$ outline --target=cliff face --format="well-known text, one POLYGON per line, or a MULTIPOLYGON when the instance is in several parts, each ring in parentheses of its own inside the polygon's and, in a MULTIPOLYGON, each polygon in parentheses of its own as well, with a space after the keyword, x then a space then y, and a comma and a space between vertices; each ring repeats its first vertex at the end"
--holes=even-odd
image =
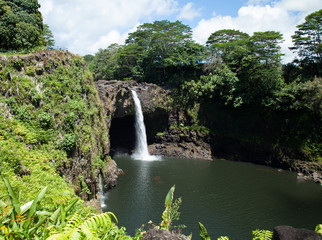
POLYGON ((277 147, 270 141, 269 137, 273 138, 272 125, 260 114, 249 119, 250 114, 246 112, 236 113, 236 110, 229 110, 214 106, 205 106, 201 105, 190 114, 184 106, 174 106, 171 93, 153 84, 143 83, 137 83, 133 81, 110 81, 100 80, 95 84, 107 115, 107 124, 109 129, 110 145, 109 154, 113 155, 118 152, 132 153, 135 147, 134 116, 134 106, 130 89, 136 90, 141 101, 148 138, 149 150, 151 154, 175 157, 196 158, 209 160, 213 157, 239 161, 244 161, 307 173, 313 176, 314 171, 320 174, 320 165, 308 162, 302 152, 294 152, 287 148, 277 147), (196 124, 199 120, 206 128, 196 124))
POLYGON ((177 157, 198 158, 211 160, 211 152, 207 134, 202 134, 196 131, 183 130, 175 126, 179 125, 180 114, 176 113, 171 106, 171 101, 170 92, 165 90, 157 85, 145 83, 137 83, 133 81, 109 81, 101 80, 96 83, 96 87, 99 93, 100 98, 103 103, 105 111, 108 114, 107 121, 111 143, 110 153, 113 154, 120 151, 130 153, 134 150, 135 146, 134 117, 134 103, 132 98, 131 89, 134 89, 137 93, 141 102, 147 133, 150 154, 177 157))
MULTIPOLYGON (((102 174, 106 180, 108 187, 114 186, 118 171, 115 164, 110 158, 106 157, 109 149, 108 127, 105 120, 106 114, 94 86, 91 74, 86 71, 82 58, 64 51, 41 51, 31 54, 16 56, 0 56, 0 112, 1 120, 7 125, 1 125, 0 138, 0 156, 7 156, 2 158, 1 173, 10 179, 18 186, 26 186, 24 190, 30 189, 29 184, 37 183, 34 191, 40 190, 38 187, 49 185, 50 189, 63 189, 61 185, 55 187, 55 182, 62 177, 72 186, 75 192, 84 199, 89 199, 95 196, 98 191, 98 175, 102 174), (52 171, 60 173, 44 177, 45 172, 52 171), (24 152, 29 148, 30 156, 24 152)), ((58 193, 52 193, 56 198, 58 193)))

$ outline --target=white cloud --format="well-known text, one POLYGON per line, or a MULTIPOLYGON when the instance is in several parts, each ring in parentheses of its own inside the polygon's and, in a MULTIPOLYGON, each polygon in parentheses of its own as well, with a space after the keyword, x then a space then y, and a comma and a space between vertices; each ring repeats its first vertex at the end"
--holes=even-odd
POLYGON ((309 13, 307 12, 313 12, 318 10, 321 9, 322 5, 321 0, 282 0, 284 1, 279 1, 275 3, 275 7, 283 8, 283 9, 291 11, 297 11, 309 13))
POLYGON ((193 8, 193 5, 195 5, 191 2, 189 2, 182 8, 178 17, 178 19, 186 19, 191 21, 195 18, 201 16, 201 10, 200 8, 198 9, 193 8))
POLYGON ((52 11, 53 7, 53 6, 52 2, 46 1, 41 4, 41 9, 43 17, 46 18, 49 12, 52 11))
POLYGON ((127 36, 128 32, 138 25, 141 19, 147 18, 152 16, 155 17, 162 16, 166 17, 178 11, 178 2, 175 0, 138 0, 134 1, 128 0, 97 0, 93 1, 85 0, 38 0, 42 6, 40 9, 44 18, 44 22, 48 24, 54 35, 56 44, 59 47, 66 48, 73 52, 81 54, 93 53, 97 52, 98 48, 105 48, 110 44, 116 42, 122 45, 127 36))
POLYGON ((251 0, 247 6, 240 7, 237 17, 224 16, 216 15, 209 19, 202 19, 193 30, 194 38, 197 42, 205 43, 212 32, 223 29, 236 29, 247 33, 251 35, 257 31, 277 31, 282 33, 285 41, 281 46, 282 47, 282 51, 285 55, 283 61, 285 62, 289 62, 293 60, 294 56, 288 48, 292 46, 292 42, 291 35, 293 35, 297 25, 303 22, 305 16, 312 12, 322 8, 322 2, 319 0, 283 0, 277 1, 268 6, 268 4, 264 5, 262 0, 251 0))

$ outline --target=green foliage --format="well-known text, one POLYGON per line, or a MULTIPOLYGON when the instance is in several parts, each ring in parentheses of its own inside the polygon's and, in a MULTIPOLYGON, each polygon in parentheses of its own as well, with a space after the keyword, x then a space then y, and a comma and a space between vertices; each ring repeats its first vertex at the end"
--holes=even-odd
POLYGON ((44 112, 40 112, 38 116, 39 123, 41 128, 46 129, 50 128, 52 125, 52 118, 49 113, 44 112))
POLYGON ((229 67, 235 72, 239 66, 241 62, 241 58, 244 57, 242 53, 246 54, 246 52, 240 50, 247 50, 246 43, 249 39, 249 35, 245 33, 235 30, 224 29, 215 32, 210 35, 207 41, 207 45, 210 50, 211 54, 214 58, 220 58, 227 64, 229 64, 229 67))
MULTIPOLYGON (((156 21, 152 23, 146 23, 139 26, 135 32, 129 34, 126 44, 136 44, 142 48, 144 52, 140 55, 144 58, 139 62, 142 62, 142 68, 145 76, 142 80, 162 84, 166 84, 171 79, 170 75, 173 68, 177 74, 183 67, 187 73, 189 73, 189 69, 197 67, 199 62, 203 59, 202 51, 202 47, 192 41, 192 32, 190 27, 178 21, 174 22, 165 20, 161 21, 156 21)), ((172 85, 179 83, 172 82, 172 85)))
POLYGON ((44 24, 44 30, 43 30, 46 43, 47 49, 51 50, 54 49, 55 43, 54 36, 51 30, 50 29, 48 24, 44 24))
POLYGON ((315 229, 315 233, 316 232, 322 235, 322 224, 318 224, 315 229))
POLYGON ((253 236, 253 240, 271 240, 272 238, 273 232, 268 230, 261 230, 257 229, 253 231, 252 232, 253 236))
POLYGON ((112 44, 106 49, 99 49, 99 50, 91 61, 90 65, 90 69, 93 71, 95 80, 105 79, 106 80, 119 79, 117 75, 118 70, 118 66, 119 52, 121 48, 122 47, 116 44, 112 44))
POLYGON ((199 75, 200 64, 204 59, 204 47, 192 41, 192 32, 190 27, 178 21, 174 22, 164 20, 162 21, 156 21, 152 23, 146 23, 139 26, 135 32, 131 33, 126 41, 126 45, 122 46, 115 44, 110 45, 107 49, 100 49, 91 62, 90 67, 94 73, 95 80, 102 79, 110 80, 115 79, 125 80, 132 79, 139 81, 144 81, 167 85, 178 86, 180 82, 185 80, 188 76, 193 77, 199 75))
POLYGON ((87 184, 86 183, 84 179, 84 176, 82 175, 80 175, 79 178, 83 191, 84 192, 85 192, 90 195, 91 193, 90 189, 89 189, 87 184))
POLYGON ((165 199, 165 209, 162 215, 161 229, 168 230, 169 230, 171 223, 172 219, 171 218, 171 207, 173 199, 174 189, 175 191, 175 186, 176 185, 172 186, 167 195, 165 199))
POLYGON ((68 132, 73 132, 73 131, 75 127, 75 123, 77 116, 73 113, 75 112, 71 112, 70 114, 64 116, 63 122, 64 126, 64 130, 68 132))
POLYGON ((22 196, 16 195, 9 181, 5 178, 3 178, 8 194, 8 198, 10 199, 10 203, 7 203, 0 200, 0 210, 1 208, 0 225, 1 229, 4 233, 5 239, 45 239, 49 232, 48 230, 54 226, 58 226, 65 223, 65 218, 79 199, 77 198, 72 201, 66 206, 61 205, 56 211, 50 212, 44 209, 40 209, 40 203, 45 196, 48 187, 46 187, 32 200, 23 205, 22 205, 19 199, 22 196))
POLYGON ((30 49, 35 47, 44 45, 43 36, 43 26, 41 14, 38 10, 40 6, 37 0, 33 0, 27 1, 26 0, 14 1, 0 0, 0 49, 5 50, 15 50, 30 49))
MULTIPOLYGON (((210 236, 209 236, 207 231, 203 224, 199 222, 199 224, 200 236, 201 240, 211 240, 210 236)), ((222 237, 217 238, 217 240, 229 240, 229 237, 225 236, 220 236, 222 237)))
MULTIPOLYGON (((108 145, 107 128, 103 111, 93 84, 91 72, 84 72, 84 65, 79 57, 59 51, 53 50, 43 60, 42 70, 36 73, 36 63, 32 59, 33 55, 22 58, 18 56, 7 56, 8 61, 3 63, 0 72, 0 152, 1 160, 0 169, 15 187, 22 190, 23 196, 27 198, 33 197, 37 191, 45 186, 50 186, 49 191, 51 197, 46 198, 44 202, 51 201, 64 201, 69 199, 74 195, 73 191, 55 171, 68 173, 75 163, 71 160, 75 153, 82 155, 85 160, 87 171, 83 173, 84 179, 91 179, 93 174, 107 162, 103 159, 97 166, 92 163, 99 154, 99 149, 108 145), (36 183, 32 189, 31 182, 36 183)), ((79 178, 75 177, 71 183, 76 189, 78 193, 84 192, 79 178)), ((4 190, 4 186, 0 184, 0 191, 4 190)), ((89 197, 87 193, 82 197, 89 197)))
POLYGON ((68 153, 71 154, 75 147, 76 141, 76 135, 72 134, 66 134, 63 139, 60 143, 59 145, 61 149, 62 149, 68 153))
MULTIPOLYGON (((207 43, 210 51, 210 57, 208 61, 204 66, 205 73, 211 73, 224 63, 230 71, 234 72, 239 82, 234 84, 233 89, 235 97, 232 105, 238 107, 242 104, 265 104, 271 98, 275 91, 278 91, 283 85, 282 78, 280 44, 282 41, 282 34, 273 31, 259 32, 255 32, 252 37, 237 30, 219 30, 210 36, 207 43)), ((233 94, 224 92, 223 95, 230 100, 233 94)))
POLYGON ((124 228, 119 229, 113 221, 112 223, 112 216, 117 223, 117 220, 114 214, 110 212, 106 212, 101 214, 92 216, 86 216, 85 218, 76 213, 69 219, 66 225, 61 233, 57 233, 50 236, 47 240, 76 239, 74 240, 81 239, 83 240, 88 239, 132 239, 126 235, 124 228))
POLYGON ((305 18, 305 22, 297 26, 298 29, 292 37, 294 45, 293 47, 289 48, 297 53, 300 58, 300 64, 303 68, 304 74, 310 77, 315 77, 313 76, 321 77, 322 55, 321 35, 322 23, 322 9, 317 11, 310 14, 305 18))
POLYGON ((207 76, 201 76, 199 81, 193 81, 186 82, 181 86, 182 90, 182 95, 189 98, 188 102, 192 102, 193 103, 197 102, 210 101, 223 101, 225 105, 230 105, 239 106, 242 101, 239 96, 235 93, 237 84, 239 80, 234 73, 232 73, 226 65, 222 65, 217 67, 207 76))
MULTIPOLYGON (((170 230, 173 221, 178 220, 179 220, 180 214, 180 212, 178 211, 182 201, 181 198, 179 198, 174 201, 173 202, 174 197, 175 185, 173 185, 170 189, 165 199, 165 209, 162 215, 162 220, 160 224, 162 230, 170 230)), ((185 227, 183 226, 178 226, 181 227, 185 227)))
POLYGON ((209 236, 207 231, 203 224, 199 222, 200 236, 202 240, 211 240, 210 236, 209 236))

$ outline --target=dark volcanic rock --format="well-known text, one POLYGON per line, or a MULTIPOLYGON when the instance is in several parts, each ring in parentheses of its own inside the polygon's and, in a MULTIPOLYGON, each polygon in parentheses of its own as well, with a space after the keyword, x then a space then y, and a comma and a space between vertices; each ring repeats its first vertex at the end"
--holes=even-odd
POLYGON ((322 235, 319 234, 311 230, 305 229, 300 229, 294 228, 290 226, 278 226, 274 228, 274 230, 272 240, 322 240, 322 235))
POLYGON ((172 232, 166 230, 154 229, 150 229, 142 238, 142 240, 185 240, 190 239, 184 235, 178 233, 172 232))
POLYGON ((142 109, 144 113, 150 113, 154 112, 157 107, 166 108, 167 92, 163 89, 154 84, 146 83, 138 83, 134 81, 120 81, 114 80, 108 81, 104 80, 100 80, 96 82, 96 89, 98 90, 100 98, 104 104, 104 108, 107 113, 110 117, 123 117, 130 114, 134 114, 134 103, 132 98, 131 89, 134 89, 137 93, 142 105, 142 109))
POLYGON ((208 135, 203 135, 197 132, 193 131, 187 131, 183 132, 178 129, 173 129, 168 132, 162 135, 156 136, 156 143, 149 145, 149 150, 151 154, 157 155, 161 155, 171 157, 178 157, 200 159, 207 160, 211 160, 211 148, 208 139, 208 135))

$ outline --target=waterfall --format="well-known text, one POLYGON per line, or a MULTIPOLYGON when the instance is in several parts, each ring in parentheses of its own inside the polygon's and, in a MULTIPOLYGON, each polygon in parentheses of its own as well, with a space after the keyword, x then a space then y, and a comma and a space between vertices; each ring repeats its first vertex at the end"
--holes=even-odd
POLYGON ((101 174, 99 174, 99 192, 101 207, 102 209, 106 207, 105 202, 105 197, 103 187, 103 182, 101 176, 101 174))
POLYGON ((140 101, 138 97, 136 91, 132 90, 131 89, 133 98, 135 105, 135 120, 136 140, 136 149, 134 154, 132 154, 132 158, 136 159, 137 160, 145 160, 150 161, 154 160, 158 160, 161 158, 158 156, 154 156, 150 155, 148 149, 146 131, 144 123, 144 119, 140 101))

